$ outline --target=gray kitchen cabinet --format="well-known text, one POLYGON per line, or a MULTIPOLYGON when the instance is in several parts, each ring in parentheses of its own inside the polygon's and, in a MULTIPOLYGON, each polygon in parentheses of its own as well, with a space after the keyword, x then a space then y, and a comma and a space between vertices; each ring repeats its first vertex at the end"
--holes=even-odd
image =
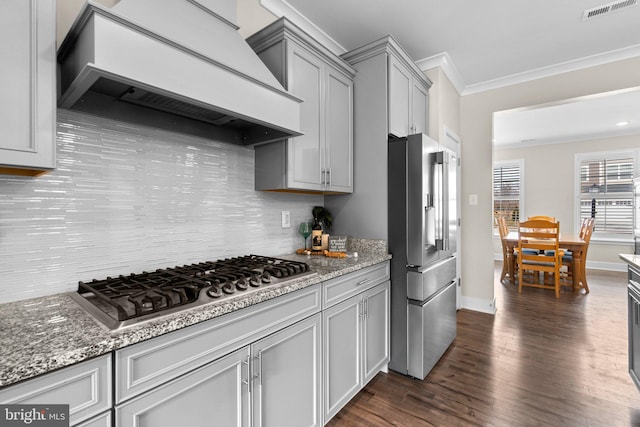
POLYGON ((338 291, 328 298, 322 297, 332 305, 323 310, 323 402, 324 422, 326 423, 385 366, 389 361, 389 345, 390 283, 388 279, 388 262, 364 270, 358 273, 343 276, 325 283, 325 290, 329 292, 338 291))
POLYGON ((282 18, 250 37, 247 41, 262 60, 288 91, 304 101, 301 106, 301 130, 304 135, 255 147, 255 162, 256 166, 255 183, 256 190, 294 191, 331 193, 351 193, 353 189, 353 85, 354 69, 285 18, 282 18))
POLYGON ((363 321, 363 361, 362 386, 366 385, 390 360, 390 282, 388 281, 365 292, 363 295, 364 312, 362 317, 363 321))
POLYGON ((70 425, 75 426, 90 418, 102 414, 106 416, 112 405, 111 376, 112 357, 109 354, 80 363, 4 388, 0 389, 0 403, 7 404, 69 404, 70 425))
POLYGON ((362 357, 361 353, 362 329, 361 324, 362 302, 362 295, 357 295, 323 312, 323 321, 324 405, 324 419, 327 423, 361 388, 362 357))
POLYGON ((427 129, 428 93, 428 85, 423 82, 424 79, 415 76, 411 69, 395 55, 389 55, 389 133, 397 137, 403 137, 410 134, 421 133, 426 133, 427 129))
POLYGON ((633 265, 629 264, 628 267, 628 343, 629 373, 634 384, 640 391, 640 269, 633 265))
POLYGON ((355 193, 337 196, 327 195, 324 201, 326 209, 334 213, 333 233, 338 234, 366 236, 372 239, 389 240, 388 203, 388 143, 390 134, 400 137, 410 133, 428 133, 428 89, 432 84, 392 36, 386 36, 340 56, 358 71, 354 78, 354 141, 354 182, 358 183, 355 193))
POLYGON ((199 426, 210 425, 233 426, 320 426, 320 315, 319 313, 244 347, 132 399, 116 407, 116 427, 172 427, 178 425, 199 426))
POLYGON ((319 313, 251 345, 252 364, 253 398, 253 426, 260 427, 279 426, 304 427, 322 425, 321 416, 321 355, 320 351, 321 341, 321 316, 319 313))
POLYGON ((115 394, 116 404, 123 402, 216 359, 232 351, 247 345, 263 337, 320 311, 321 304, 319 284, 301 290, 182 329, 115 351, 115 394))
POLYGON ((219 425, 224 426, 250 426, 249 365, 249 345, 177 378, 127 402, 116 407, 116 427, 162 427, 219 425))
POLYGON ((56 85, 55 0, 3 0, 0 4, 0 56, 3 60, 0 66, 2 78, 0 82, 0 114, 3 136, 0 140, 0 174, 8 174, 28 176, 37 176, 55 168, 56 85))
POLYGON ((317 426, 321 424, 320 329, 321 292, 320 283, 312 286, 179 330, 116 351, 115 362, 116 426, 160 427, 182 425, 288 426, 317 426))

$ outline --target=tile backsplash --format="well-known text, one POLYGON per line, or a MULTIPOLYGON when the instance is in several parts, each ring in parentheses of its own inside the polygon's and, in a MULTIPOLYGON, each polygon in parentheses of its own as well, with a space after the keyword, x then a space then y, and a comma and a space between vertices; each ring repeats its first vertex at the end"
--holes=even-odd
POLYGON ((324 204, 322 195, 254 192, 254 153, 251 149, 106 119, 67 110, 58 110, 57 141, 57 169, 39 178, 29 178, 0 175, 0 303, 75 290, 78 282, 208 260, 254 253, 273 256, 289 253, 302 246, 302 238, 297 232, 298 222, 310 219, 312 206, 324 204), (281 229, 281 210, 291 211, 291 228, 281 229))

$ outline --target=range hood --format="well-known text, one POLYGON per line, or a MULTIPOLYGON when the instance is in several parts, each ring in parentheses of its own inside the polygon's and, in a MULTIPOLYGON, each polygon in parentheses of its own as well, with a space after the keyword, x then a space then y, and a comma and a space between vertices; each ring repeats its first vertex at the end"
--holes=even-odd
POLYGON ((122 0, 110 9, 89 0, 80 13, 58 51, 59 75, 59 107, 77 110, 115 119, 151 126, 241 145, 254 145, 300 135, 300 100, 287 92, 270 72, 237 31, 235 24, 221 13, 211 10, 218 5, 235 12, 235 0, 122 0))

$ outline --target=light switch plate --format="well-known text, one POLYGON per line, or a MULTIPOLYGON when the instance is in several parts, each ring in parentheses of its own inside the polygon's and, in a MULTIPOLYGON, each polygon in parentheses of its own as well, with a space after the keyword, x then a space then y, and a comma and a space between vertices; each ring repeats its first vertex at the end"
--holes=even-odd
POLYGON ((476 206, 474 205, 478 205, 478 195, 476 194, 470 194, 469 197, 469 205, 476 206))
POLYGON ((290 228, 291 226, 290 211, 282 211, 282 228, 290 228))

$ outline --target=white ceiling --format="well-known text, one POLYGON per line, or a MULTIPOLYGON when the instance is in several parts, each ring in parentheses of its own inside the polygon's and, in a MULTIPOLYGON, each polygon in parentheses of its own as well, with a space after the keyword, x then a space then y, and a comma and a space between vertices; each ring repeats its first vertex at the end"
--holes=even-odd
MULTIPOLYGON (((480 1, 456 0, 259 0, 262 5, 278 16, 284 15, 319 38, 337 53, 351 50, 390 33, 423 69, 441 65, 456 88, 463 95, 625 58, 640 56, 640 5, 629 6, 583 21, 584 10, 611 3, 606 0, 540 0, 534 1, 488 0, 480 1)), ((623 133, 640 133, 640 92, 566 101, 560 105, 540 106, 496 114, 496 144, 511 144, 517 141, 534 139, 538 142, 557 142, 623 133), (623 129, 614 125, 627 116, 631 124, 623 129)))
POLYGON ((417 63, 446 52, 454 63, 466 88, 516 75, 598 56, 631 49, 633 55, 640 55, 640 4, 596 17, 583 22, 583 10, 608 3, 608 0, 538 0, 534 1, 490 0, 477 1, 463 0, 272 0, 261 0, 265 7, 282 11, 289 17, 297 11, 336 42, 336 46, 348 51, 389 34, 395 37, 417 63))
POLYGON ((626 90, 572 99, 550 105, 534 106, 495 113, 493 126, 494 136, 494 144, 499 147, 511 147, 525 144, 529 145, 568 142, 624 135, 640 134, 640 87, 626 90))

